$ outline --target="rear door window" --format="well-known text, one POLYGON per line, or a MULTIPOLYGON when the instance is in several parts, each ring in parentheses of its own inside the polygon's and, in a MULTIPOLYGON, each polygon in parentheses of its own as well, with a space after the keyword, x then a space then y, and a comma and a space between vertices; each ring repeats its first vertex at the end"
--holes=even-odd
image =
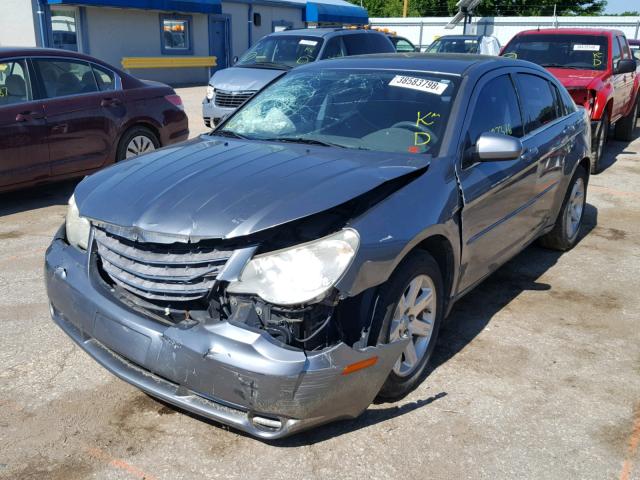
POLYGON ((343 41, 345 45, 347 55, 356 55, 374 53, 391 53, 395 52, 395 49, 390 41, 383 34, 369 33, 361 33, 357 34, 349 34, 343 36, 343 41))
POLYGON ((47 98, 52 98, 96 92, 98 91, 98 86, 92 68, 88 63, 75 60, 59 59, 35 59, 34 62, 35 67, 42 81, 47 98))
POLYGON ((559 111, 556 100, 551 90, 552 86, 547 80, 536 75, 519 73, 517 76, 517 83, 523 107, 524 121, 525 125, 524 130, 528 133, 553 121, 559 117, 559 111))
POLYGON ((505 74, 490 80, 481 90, 474 108, 474 112, 468 130, 468 141, 470 145, 475 145, 481 134, 488 132, 498 133, 519 138, 523 136, 522 119, 517 97, 513 84, 509 75, 505 74))
POLYGON ((0 107, 7 105, 23 103, 30 101, 33 97, 25 60, 21 59, 18 60, 0 61, 0 107))

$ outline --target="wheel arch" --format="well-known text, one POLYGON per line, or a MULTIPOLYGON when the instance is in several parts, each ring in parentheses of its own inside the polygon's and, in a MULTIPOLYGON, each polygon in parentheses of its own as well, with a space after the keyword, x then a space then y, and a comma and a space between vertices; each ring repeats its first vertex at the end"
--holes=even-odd
POLYGON ((114 164, 117 160, 118 153, 120 150, 121 144, 123 140, 129 132, 135 128, 142 127, 148 129, 156 138, 160 147, 163 146, 162 142, 162 138, 159 130, 156 125, 152 122, 144 120, 138 120, 129 123, 124 127, 118 137, 117 142, 115 142, 115 150, 113 154, 114 164))
POLYGON ((439 234, 434 234, 422 240, 411 250, 407 254, 407 255, 416 250, 428 252, 434 259, 438 265, 442 276, 444 288, 445 312, 447 312, 449 307, 453 287, 455 267, 455 257, 453 245, 446 236, 439 234))

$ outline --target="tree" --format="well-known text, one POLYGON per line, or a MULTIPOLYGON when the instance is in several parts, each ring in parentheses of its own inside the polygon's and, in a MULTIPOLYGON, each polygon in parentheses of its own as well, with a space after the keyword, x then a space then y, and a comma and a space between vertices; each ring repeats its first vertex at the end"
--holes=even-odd
MULTIPOLYGON (((474 11, 474 15, 485 16, 548 16, 553 15, 555 5, 557 15, 598 15, 602 13, 606 5, 606 0, 484 0, 474 11)), ((458 0, 409 0, 409 16, 450 16, 456 13, 457 9, 455 5, 458 0)), ((368 9, 370 17, 398 17, 402 15, 403 0, 363 0, 363 6, 368 9)), ((359 4, 359 0, 350 0, 354 3, 359 4)))

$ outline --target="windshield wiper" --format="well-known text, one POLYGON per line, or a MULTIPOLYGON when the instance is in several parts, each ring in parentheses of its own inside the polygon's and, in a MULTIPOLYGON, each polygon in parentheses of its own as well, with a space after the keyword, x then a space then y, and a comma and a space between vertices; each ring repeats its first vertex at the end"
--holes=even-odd
POLYGON ((348 148, 344 145, 338 144, 326 141, 319 140, 315 139, 300 137, 279 137, 273 138, 260 139, 266 141, 272 141, 293 143, 297 143, 313 145, 318 145, 330 147, 348 148))
POLYGON ((293 68, 291 66, 283 64, 272 62, 256 62, 252 64, 235 65, 239 67, 250 68, 265 68, 283 70, 289 70, 293 68))
POLYGON ((210 135, 222 136, 223 137, 241 139, 246 139, 248 138, 231 130, 219 130, 217 131, 212 131, 210 135))
POLYGON ((588 69, 586 68, 575 66, 570 66, 554 63, 547 63, 545 64, 539 64, 543 67, 548 68, 554 68, 573 69, 588 69))

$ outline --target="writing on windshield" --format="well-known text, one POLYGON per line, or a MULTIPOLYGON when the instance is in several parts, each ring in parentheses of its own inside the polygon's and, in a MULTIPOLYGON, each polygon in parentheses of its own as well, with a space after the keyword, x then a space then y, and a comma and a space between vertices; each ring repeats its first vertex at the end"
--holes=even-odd
POLYGON ((322 42, 322 38, 312 37, 306 37, 290 35, 278 35, 274 36, 269 36, 264 38, 242 55, 235 66, 249 66, 253 67, 268 66, 280 66, 289 68, 301 65, 315 61, 320 50, 322 42))
POLYGON ((505 49, 502 56, 530 61, 545 67, 574 69, 597 70, 606 70, 608 58, 607 40, 605 36, 590 35, 548 34, 534 34, 532 35, 522 35, 513 39, 505 49))
POLYGON ((456 91, 458 78, 426 73, 413 73, 406 75, 401 72, 339 69, 293 71, 257 95, 240 109, 216 134, 229 137, 341 147, 351 149, 409 153, 437 153, 449 116, 452 102, 456 91))

